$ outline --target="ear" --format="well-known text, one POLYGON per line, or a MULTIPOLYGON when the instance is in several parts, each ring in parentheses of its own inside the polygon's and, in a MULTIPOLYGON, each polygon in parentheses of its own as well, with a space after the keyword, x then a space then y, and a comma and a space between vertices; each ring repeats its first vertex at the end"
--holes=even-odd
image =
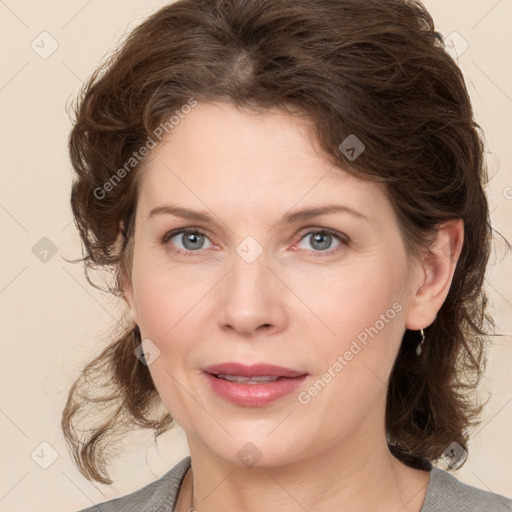
MULTIPOLYGON (((136 326, 138 323, 134 298, 133 284, 129 273, 130 269, 125 269, 123 265, 120 277, 121 287, 123 291, 122 299, 126 302, 131 313, 132 320, 136 326)), ((124 227, 124 223, 122 220, 120 226, 123 239, 126 234, 124 227)), ((133 246, 131 247, 127 247, 127 250, 133 250, 133 246)), ((129 265, 131 266, 131 262, 129 265)))
POLYGON ((457 262, 462 249, 464 237, 464 226, 462 218, 445 222, 438 227, 437 237, 430 248, 430 252, 423 256, 420 261, 418 277, 414 280, 412 296, 409 302, 405 320, 407 329, 418 330, 425 328, 433 323, 447 296, 451 285, 457 262))
POLYGON ((120 279, 122 280, 123 298, 131 312, 132 320, 134 324, 138 325, 138 323, 135 305, 133 289, 133 285, 129 276, 125 276, 123 272, 123 277, 120 279))

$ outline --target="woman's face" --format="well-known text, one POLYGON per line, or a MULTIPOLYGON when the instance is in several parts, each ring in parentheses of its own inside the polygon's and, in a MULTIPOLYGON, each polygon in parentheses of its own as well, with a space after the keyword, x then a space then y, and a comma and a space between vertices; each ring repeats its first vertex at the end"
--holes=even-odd
POLYGON ((247 456, 262 466, 288 463, 341 446, 361 436, 383 435, 386 386, 405 328, 414 278, 394 212, 381 184, 362 180, 334 166, 315 149, 302 121, 276 110, 265 114, 245 113, 228 104, 198 103, 169 134, 173 135, 151 152, 151 159, 140 183, 131 281, 125 287, 134 322, 139 324, 152 378, 166 408, 187 433, 189 445, 239 465, 247 456), (205 372, 208 367, 228 362, 277 365, 307 376, 257 384, 229 383, 205 372), (173 209, 203 214, 203 219, 168 213, 173 209), (332 212, 308 216, 297 213, 331 207, 332 212), (291 390, 279 396, 287 384, 291 390))

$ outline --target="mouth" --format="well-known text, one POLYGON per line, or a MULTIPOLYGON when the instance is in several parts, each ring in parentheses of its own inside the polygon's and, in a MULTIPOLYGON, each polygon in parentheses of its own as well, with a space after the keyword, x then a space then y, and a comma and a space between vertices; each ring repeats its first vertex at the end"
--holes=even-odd
POLYGON ((262 363, 250 365, 234 362, 227 362, 213 365, 203 369, 204 372, 222 379, 233 381, 238 379, 238 381, 253 382, 272 381, 284 378, 295 378, 303 375, 307 375, 307 372, 267 363, 262 363))
POLYGON ((305 380, 309 374, 305 372, 280 366, 267 364, 245 365, 238 363, 225 363, 202 369, 211 388, 217 395, 226 400, 237 405, 254 407, 267 405, 296 390, 305 380))
POLYGON ((241 383, 250 385, 259 384, 267 382, 274 382, 274 381, 288 378, 290 377, 286 377, 278 376, 280 377, 264 376, 256 376, 248 377, 233 375, 218 374, 218 375, 213 374, 214 377, 231 382, 241 383))

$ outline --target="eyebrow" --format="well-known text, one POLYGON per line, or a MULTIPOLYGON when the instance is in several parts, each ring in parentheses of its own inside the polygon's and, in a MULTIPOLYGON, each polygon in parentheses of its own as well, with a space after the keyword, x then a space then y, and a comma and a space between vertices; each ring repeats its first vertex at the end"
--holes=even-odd
MULTIPOLYGON (((285 223, 290 224, 310 219, 318 216, 337 213, 348 213, 359 219, 369 221, 368 217, 362 213, 350 207, 342 205, 333 204, 320 207, 308 208, 286 214, 279 222, 279 224, 285 223)), ((216 222, 207 212, 193 210, 179 206, 171 205, 163 205, 153 208, 149 213, 147 219, 159 214, 169 214, 186 219, 208 223, 216 222)))

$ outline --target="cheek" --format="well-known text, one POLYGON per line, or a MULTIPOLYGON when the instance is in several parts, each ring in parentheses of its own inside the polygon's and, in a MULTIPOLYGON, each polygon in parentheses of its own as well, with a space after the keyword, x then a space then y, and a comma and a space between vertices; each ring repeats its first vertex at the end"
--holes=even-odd
POLYGON ((149 332, 162 336, 178 322, 192 306, 192 301, 196 301, 201 290, 200 281, 174 267, 169 263, 169 258, 161 247, 156 247, 144 239, 136 244, 133 265, 134 302, 140 326, 149 332))
POLYGON ((156 333, 162 333, 173 325, 173 317, 175 313, 175 308, 170 307, 173 301, 173 293, 176 293, 176 289, 163 286, 164 282, 147 272, 143 272, 134 279, 135 289, 134 298, 137 311, 137 315, 141 329, 146 337, 157 337, 156 333))
POLYGON ((136 283, 135 298, 140 329, 143 340, 149 339, 155 345, 150 345, 158 356, 149 367, 150 374, 163 404, 180 425, 186 425, 190 403, 189 396, 184 389, 191 389, 188 380, 195 369, 191 367, 191 357, 198 348, 198 340, 203 339, 195 330, 205 321, 198 317, 205 313, 201 308, 200 298, 205 295, 205 286, 191 280, 184 281, 173 279, 162 273, 154 273, 149 269, 144 272, 139 272, 136 283))
POLYGON ((300 298, 305 297, 304 304, 312 314, 308 315, 307 319, 309 324, 316 319, 326 328, 326 335, 330 331, 331 337, 340 340, 350 340, 366 328, 372 326, 383 315, 387 315, 384 320, 394 319, 397 308, 401 310, 405 276, 398 261, 391 269, 385 262, 372 261, 369 265, 352 266, 339 270, 323 269, 314 275, 298 274, 294 282, 294 290, 300 298), (400 305, 389 311, 397 301, 400 305))
POLYGON ((312 333, 312 325, 319 326, 315 329, 316 335, 310 335, 308 342, 316 359, 314 368, 317 375, 325 375, 325 381, 334 382, 328 386, 337 397, 325 392, 324 399, 344 402, 349 399, 354 407, 366 401, 365 393, 374 394, 389 376, 402 336, 404 325, 403 312, 405 308, 404 300, 407 284, 407 266, 399 253, 392 258, 380 258, 366 259, 366 265, 354 265, 339 272, 325 271, 324 278, 320 272, 313 279, 301 277, 299 294, 314 289, 308 296, 308 307, 316 316, 307 315, 301 320, 303 332, 312 333), (343 392, 350 389, 350 395, 343 392))
POLYGON ((219 277, 213 275, 201 277, 187 273, 147 265, 134 274, 134 298, 138 322, 141 331, 142 339, 150 339, 158 348, 170 370, 174 372, 181 372, 182 368, 190 365, 189 356, 200 349, 205 337, 204 332, 210 332, 215 310, 215 294, 211 291, 219 277))
MULTIPOLYGON (((304 411, 325 411, 311 417, 324 418, 323 428, 327 436, 334 438, 342 431, 350 431, 360 421, 378 397, 385 396, 385 388, 400 344, 404 322, 401 286, 405 276, 383 271, 385 267, 376 265, 359 272, 355 269, 332 281, 327 293, 317 295, 317 314, 332 332, 322 328, 323 334, 309 337, 311 359, 316 378, 300 397, 302 405, 306 403, 304 411), (338 411, 346 411, 341 416, 338 411), (333 420, 325 421, 327 416, 333 420)), ((302 327, 311 333, 308 323, 306 319, 302 327)))

